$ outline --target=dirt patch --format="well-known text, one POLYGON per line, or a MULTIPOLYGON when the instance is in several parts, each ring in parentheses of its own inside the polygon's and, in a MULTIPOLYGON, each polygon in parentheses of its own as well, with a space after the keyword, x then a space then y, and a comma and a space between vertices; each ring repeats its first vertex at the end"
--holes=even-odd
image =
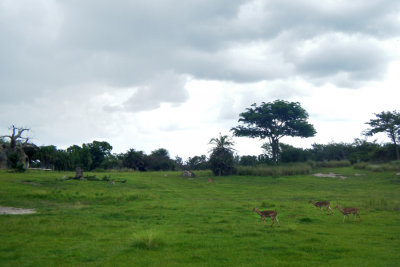
POLYGON ((341 180, 348 178, 345 176, 341 176, 343 175, 336 174, 332 172, 330 172, 326 174, 322 173, 319 173, 313 174, 313 176, 320 177, 332 178, 343 179, 341 180))
POLYGON ((28 214, 32 214, 37 212, 33 209, 27 209, 11 207, 1 207, 0 205, 0 215, 10 214, 13 215, 28 214))

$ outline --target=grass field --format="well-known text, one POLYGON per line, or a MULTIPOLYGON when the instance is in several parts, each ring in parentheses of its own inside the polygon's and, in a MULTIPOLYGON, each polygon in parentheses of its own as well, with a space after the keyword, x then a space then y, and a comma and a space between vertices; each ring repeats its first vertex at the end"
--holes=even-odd
POLYGON ((286 177, 254 177, 246 176, 212 177, 210 172, 198 172, 198 177, 193 180, 181 178, 178 172, 126 173, 97 173, 97 177, 110 176, 118 181, 126 178, 127 183, 110 183, 99 181, 57 180, 74 173, 29 171, 21 174, 0 171, 0 206, 7 206, 36 209, 38 213, 27 215, 0 215, 0 266, 400 266, 400 177, 393 172, 383 172, 377 173, 346 168, 317 170, 325 172, 331 171, 349 177, 344 180, 303 175, 286 177), (332 207, 339 203, 344 207, 353 206, 358 208, 362 221, 353 221, 353 217, 342 223, 343 215, 336 209, 334 215, 329 215, 308 203, 311 198, 316 201, 329 199, 332 207), (269 227, 270 219, 264 227, 258 214, 251 211, 255 207, 278 210, 281 227, 269 227), (215 180, 211 183, 206 181, 211 177, 215 180))

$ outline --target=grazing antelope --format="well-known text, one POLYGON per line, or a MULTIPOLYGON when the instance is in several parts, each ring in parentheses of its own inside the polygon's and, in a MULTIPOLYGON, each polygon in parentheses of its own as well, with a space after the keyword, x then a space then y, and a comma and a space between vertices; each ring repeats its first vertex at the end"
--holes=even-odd
POLYGON ((270 217, 272 220, 272 224, 269 226, 273 227, 272 226, 276 220, 278 224, 278 227, 280 227, 280 224, 277 215, 278 214, 277 211, 268 210, 264 211, 260 211, 258 208, 254 208, 253 211, 253 212, 257 212, 261 217, 261 221, 264 221, 264 225, 266 222, 265 218, 268 217, 270 217))
POLYGON ((211 178, 208 178, 208 182, 213 182, 215 181, 211 178))
POLYGON ((311 200, 308 202, 312 204, 321 210, 323 206, 324 207, 325 207, 328 212, 328 215, 330 211, 333 215, 333 211, 330 206, 330 202, 326 201, 323 201, 315 202, 312 200, 311 200))
POLYGON ((360 220, 361 222, 361 219, 358 213, 358 209, 354 207, 347 207, 343 209, 341 207, 339 203, 335 208, 342 212, 343 216, 344 214, 343 220, 343 224, 346 217, 347 215, 347 218, 349 214, 353 214, 354 216, 354 222, 356 219, 357 216, 360 220))

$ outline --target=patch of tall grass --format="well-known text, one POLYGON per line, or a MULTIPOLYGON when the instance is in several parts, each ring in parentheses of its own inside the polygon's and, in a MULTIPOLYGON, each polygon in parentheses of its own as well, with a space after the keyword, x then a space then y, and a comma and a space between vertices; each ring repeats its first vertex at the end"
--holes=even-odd
POLYGON ((286 176, 295 175, 310 174, 313 168, 309 164, 303 163, 286 165, 274 166, 261 165, 257 166, 240 166, 236 167, 236 175, 247 176, 286 176))
POLYGON ((362 162, 354 164, 353 167, 354 169, 365 170, 376 172, 391 171, 400 171, 400 161, 392 161, 392 162, 380 164, 376 164, 372 163, 362 162))
POLYGON ((321 168, 330 168, 343 167, 347 167, 351 166, 351 162, 347 160, 341 160, 339 161, 335 160, 331 160, 333 161, 329 161, 315 162, 315 166, 321 168))
POLYGON ((165 241, 162 239, 160 234, 154 231, 150 230, 146 230, 146 231, 141 232, 134 235, 132 243, 132 247, 134 248, 150 250, 157 249, 165 245, 165 241))

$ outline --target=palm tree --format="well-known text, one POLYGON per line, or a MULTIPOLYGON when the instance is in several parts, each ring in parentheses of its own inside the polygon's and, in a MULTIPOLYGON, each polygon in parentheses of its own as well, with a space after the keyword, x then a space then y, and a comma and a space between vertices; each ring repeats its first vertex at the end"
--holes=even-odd
POLYGON ((225 135, 222 136, 220 132, 219 137, 215 138, 212 138, 209 143, 215 145, 215 146, 212 150, 212 151, 220 149, 225 149, 230 151, 232 152, 236 149, 233 149, 234 142, 233 141, 229 136, 225 135))
POLYGON ((222 136, 221 133, 218 138, 212 138, 209 143, 214 145, 215 147, 210 150, 211 154, 209 162, 210 162, 210 167, 214 174, 219 176, 232 174, 234 170, 234 160, 233 151, 234 151, 233 147, 234 143, 231 138, 226 135, 222 136))

